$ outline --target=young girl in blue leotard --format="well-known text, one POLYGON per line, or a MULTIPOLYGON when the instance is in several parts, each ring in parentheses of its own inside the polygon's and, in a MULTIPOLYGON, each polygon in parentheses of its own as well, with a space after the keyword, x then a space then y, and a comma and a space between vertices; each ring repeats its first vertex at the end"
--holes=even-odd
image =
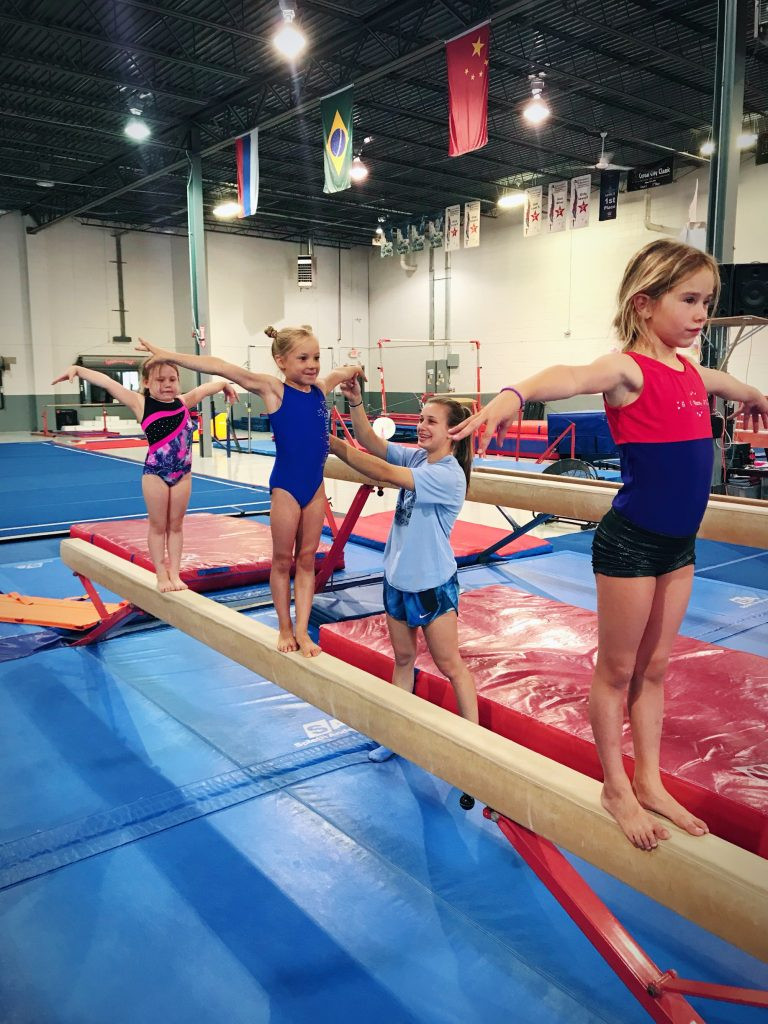
POLYGON ((192 434, 194 429, 189 412, 206 397, 223 390, 229 402, 237 401, 237 391, 228 383, 214 380, 181 395, 178 369, 174 362, 153 360, 152 366, 145 364, 142 370, 143 392, 132 391, 104 373, 76 365, 70 366, 53 384, 79 377, 104 390, 134 413, 146 435, 148 447, 142 478, 142 490, 148 513, 148 549, 157 574, 158 588, 161 592, 188 589, 180 577, 183 542, 183 522, 191 491, 192 434))
POLYGON ((269 415, 276 446, 276 459, 270 479, 271 503, 270 523, 273 545, 270 585, 279 625, 278 649, 284 652, 299 651, 308 658, 321 652, 309 636, 308 626, 314 589, 315 556, 319 545, 324 515, 323 469, 329 446, 329 416, 324 397, 339 384, 364 373, 359 366, 339 367, 321 379, 319 343, 309 326, 277 329, 268 326, 265 332, 272 340, 272 355, 285 380, 270 375, 255 373, 212 356, 198 356, 166 351, 140 339, 140 346, 158 360, 172 360, 183 367, 228 378, 261 398, 269 415), (290 612, 290 567, 295 558, 294 594, 295 631, 290 612))

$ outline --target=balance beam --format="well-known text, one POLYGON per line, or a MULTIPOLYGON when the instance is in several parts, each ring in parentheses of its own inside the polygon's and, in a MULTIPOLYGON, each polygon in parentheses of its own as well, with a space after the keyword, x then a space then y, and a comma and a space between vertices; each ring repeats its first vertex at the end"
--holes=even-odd
MULTIPOLYGON (((513 471, 477 469, 472 474, 467 500, 504 507, 547 513, 564 518, 599 522, 608 510, 615 495, 621 485, 607 481, 594 481, 568 477, 513 471)), ((720 495, 710 497, 698 537, 766 549, 768 545, 768 502, 720 495)), ((325 477, 359 484, 372 482, 335 457, 330 457, 326 462, 325 477)), ((660 485, 660 500, 664 500, 662 483, 660 485)))
POLYGON ((277 632, 193 591, 159 594, 154 574, 82 540, 64 540, 60 555, 67 566, 262 676, 395 751, 491 807, 623 881, 754 956, 768 961, 768 867, 765 860, 713 836, 693 838, 672 827, 673 836, 652 852, 640 852, 630 845, 600 803, 599 783, 324 653, 312 659, 276 651, 277 632))

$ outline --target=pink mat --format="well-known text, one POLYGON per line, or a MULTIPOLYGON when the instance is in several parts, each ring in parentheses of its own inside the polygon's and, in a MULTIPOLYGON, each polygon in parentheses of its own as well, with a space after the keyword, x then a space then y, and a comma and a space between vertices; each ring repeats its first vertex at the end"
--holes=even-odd
MULTIPOLYGON (((269 526, 244 517, 235 518, 207 513, 191 513, 184 520, 184 547, 181 576, 191 589, 202 591, 242 586, 267 580, 271 571, 272 545, 269 526)), ((83 539, 152 571, 146 540, 147 520, 126 520, 72 525, 70 536, 83 539)), ((321 544, 316 557, 316 566, 329 549, 329 545, 321 544)))
MULTIPOLYGON (((587 699, 597 643, 596 614, 500 584, 461 595, 459 629, 462 654, 474 675, 479 695, 481 723, 494 731, 592 777, 601 778, 587 713, 587 699)), ((709 823, 711 831, 746 849, 768 857, 768 659, 679 636, 673 651, 666 683, 667 704, 662 749, 662 768, 669 791, 709 823)), ((324 650, 385 679, 391 677, 392 659, 384 615, 321 626, 319 639, 324 650)), ((456 711, 451 687, 436 669, 420 637, 419 644, 417 693, 430 701, 456 711)), ((629 727, 624 734, 628 768, 631 772, 629 727)))

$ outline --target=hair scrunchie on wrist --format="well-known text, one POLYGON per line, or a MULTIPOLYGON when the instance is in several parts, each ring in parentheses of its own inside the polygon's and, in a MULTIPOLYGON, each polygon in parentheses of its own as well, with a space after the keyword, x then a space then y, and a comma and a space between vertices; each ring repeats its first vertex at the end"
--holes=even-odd
POLYGON ((510 391, 514 393, 518 398, 520 403, 520 409, 522 410, 525 404, 525 400, 523 396, 520 391, 516 388, 512 386, 506 386, 501 389, 500 393, 506 391, 510 391))

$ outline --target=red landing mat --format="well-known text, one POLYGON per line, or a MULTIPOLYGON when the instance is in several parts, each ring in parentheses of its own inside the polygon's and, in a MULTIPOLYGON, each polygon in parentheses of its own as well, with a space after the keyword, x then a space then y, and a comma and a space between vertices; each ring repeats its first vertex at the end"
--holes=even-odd
MULTIPOLYGON (((248 585, 267 580, 271 569, 272 545, 269 526, 251 520, 204 513, 186 516, 184 523, 184 547, 181 576, 191 589, 205 591, 248 585)), ((71 527, 70 535, 87 541, 154 572, 146 542, 147 526, 146 519, 97 523, 76 524, 71 527)), ((329 545, 321 544, 316 559, 316 565, 329 549, 329 545)))
MULTIPOLYGON (((588 719, 587 700, 597 644, 596 614, 499 584, 461 595, 459 629, 461 652, 474 675, 479 695, 480 719, 484 726, 595 779, 602 778, 588 719)), ((683 803, 707 822, 712 832, 752 852, 768 857, 768 659, 682 637, 675 644, 666 682, 666 710, 661 762, 666 786, 683 803)), ((391 678, 392 660, 384 615, 320 626, 321 648, 384 679, 391 678)), ((420 636, 416 693, 438 705, 456 711, 451 687, 436 669, 420 636)), ((631 773, 629 725, 625 726, 627 769, 631 773)))
MULTIPOLYGON (((481 552, 508 535, 510 531, 457 520, 451 533, 451 545, 458 564, 473 560, 481 552)), ((354 528, 351 539, 357 542, 380 550, 384 549, 391 526, 394 513, 389 510, 360 518, 354 528)), ((550 552, 553 548, 548 541, 525 535, 507 544, 497 553, 497 557, 513 558, 550 552)))
POLYGON ((143 438, 117 437, 100 440, 93 440, 75 439, 68 441, 60 437, 54 443, 58 445, 63 445, 67 447, 75 447, 90 451, 142 447, 147 447, 147 441, 143 438))

